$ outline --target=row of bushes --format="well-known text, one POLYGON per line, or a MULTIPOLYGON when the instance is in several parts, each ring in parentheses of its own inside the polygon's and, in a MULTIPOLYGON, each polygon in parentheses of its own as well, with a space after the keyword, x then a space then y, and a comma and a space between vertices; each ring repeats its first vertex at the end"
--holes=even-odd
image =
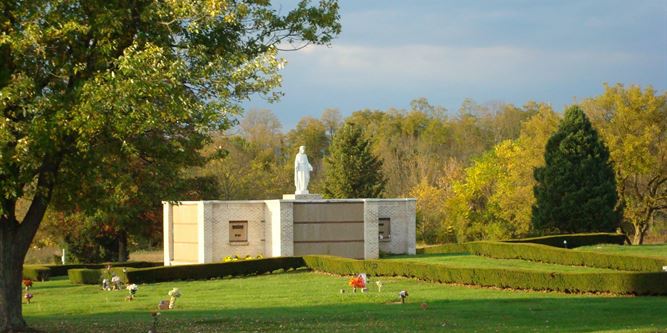
POLYGON ((449 243, 447 244, 443 244, 434 246, 430 246, 416 249, 416 254, 434 254, 465 253, 469 253, 465 243, 449 243))
MULTIPOLYGON (((510 243, 529 243, 546 245, 554 247, 566 248, 572 248, 600 244, 616 244, 623 245, 625 240, 626 236, 622 234, 610 233, 583 233, 581 234, 576 234, 554 235, 521 239, 505 240, 501 242, 510 243), (564 241, 567 242, 565 246, 564 241)), ((418 254, 451 253, 468 253, 467 243, 450 243, 416 249, 418 254)))
POLYGON ((471 268, 457 267, 444 264, 433 264, 404 261, 370 260, 357 260, 328 256, 309 256, 302 257, 309 268, 319 271, 344 275, 356 274, 360 272, 378 276, 401 276, 435 282, 448 283, 458 283, 483 286, 492 286, 504 288, 510 288, 559 291, 564 292, 608 292, 620 294, 653 295, 667 295, 667 273, 659 272, 636 272, 572 273, 544 272, 515 269, 511 270, 496 268, 471 268))
POLYGON ((570 250, 537 244, 521 243, 513 243, 482 241, 463 244, 467 253, 501 259, 517 259, 563 265, 593 267, 628 271, 655 272, 661 271, 663 266, 667 266, 667 259, 652 257, 646 257, 584 251, 570 250))
MULTIPOLYGON (((145 268, 128 268, 125 273, 120 267, 111 270, 125 282, 148 283, 181 280, 191 280, 243 276, 267 273, 282 269, 287 270, 307 267, 314 270, 343 275, 350 275, 362 272, 378 276, 401 276, 435 282, 468 284, 472 285, 568 292, 605 292, 644 295, 656 294, 663 295, 667 294, 667 273, 661 272, 578 272, 574 273, 544 272, 518 269, 457 267, 456 265, 423 263, 406 261, 378 260, 358 260, 329 256, 310 256, 302 257, 282 257, 236 262, 191 265, 145 268)), ((103 277, 105 269, 71 269, 68 273, 71 282, 81 284, 98 284, 103 277)), ((488 242, 467 243, 485 251, 498 251, 498 244, 506 246, 511 244, 488 242)), ((538 244, 513 244, 515 245, 549 248, 538 244)))
POLYGON ((67 276, 70 269, 101 269, 109 266, 114 267, 126 267, 141 268, 162 266, 164 264, 160 262, 125 262, 121 263, 113 263, 91 264, 74 264, 60 265, 56 264, 46 265, 23 265, 23 277, 35 280, 44 281, 53 276, 67 276))
POLYGON ((221 263, 156 267, 131 270, 127 272, 127 279, 133 283, 148 283, 178 280, 194 280, 201 279, 220 278, 228 276, 243 276, 270 273, 279 269, 287 270, 300 268, 305 266, 303 259, 300 257, 276 257, 271 258, 221 263))
POLYGON ((594 245, 599 244, 615 244, 622 245, 626 242, 626 237, 624 234, 610 233, 582 233, 576 234, 553 235, 538 237, 518 239, 506 240, 503 242, 516 243, 532 243, 558 247, 576 248, 577 247, 594 245))
POLYGON ((76 284, 100 284, 103 278, 111 279, 111 273, 121 278, 122 283, 128 283, 127 275, 126 271, 134 270, 136 268, 126 267, 114 267, 108 272, 106 268, 102 269, 92 268, 77 268, 68 270, 68 278, 71 283, 76 284))
MULTIPOLYGON (((239 261, 223 263, 200 264, 141 268, 128 268, 125 273, 120 267, 111 270, 125 282, 138 283, 149 283, 182 280, 197 280, 215 278, 220 278, 230 276, 243 276, 270 273, 277 270, 290 270, 305 267, 305 263, 301 257, 277 257, 271 258, 239 261)), ((68 274, 69 278, 72 283, 81 284, 97 284, 102 280, 105 269, 69 269, 68 274)))

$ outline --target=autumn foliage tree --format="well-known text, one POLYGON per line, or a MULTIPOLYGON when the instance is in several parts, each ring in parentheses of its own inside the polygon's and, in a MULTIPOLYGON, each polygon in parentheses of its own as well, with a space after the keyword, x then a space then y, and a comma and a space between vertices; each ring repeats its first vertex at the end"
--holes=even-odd
POLYGON ((608 145, 614 164, 619 200, 619 204, 623 209, 625 220, 634 226, 634 244, 642 244, 648 230, 652 226, 657 213, 667 211, 667 93, 658 94, 651 86, 644 89, 638 86, 625 87, 619 84, 613 86, 605 85, 605 92, 600 96, 586 100, 582 105, 608 145))

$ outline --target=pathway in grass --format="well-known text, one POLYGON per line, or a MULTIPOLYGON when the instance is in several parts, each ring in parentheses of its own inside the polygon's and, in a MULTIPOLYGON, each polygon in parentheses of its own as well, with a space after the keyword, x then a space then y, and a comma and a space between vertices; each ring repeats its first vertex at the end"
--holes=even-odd
POLYGON ((402 256, 390 257, 385 260, 401 260, 441 264, 446 264, 458 267, 473 268, 493 268, 516 269, 553 272, 608 272, 617 270, 576 266, 570 266, 535 262, 517 259, 498 259, 481 256, 465 254, 423 254, 414 256, 402 256))
POLYGON ((667 244, 636 245, 619 245, 604 244, 600 245, 596 245, 576 248, 579 251, 587 251, 609 253, 614 253, 628 255, 646 256, 663 258, 667 258, 667 244))
POLYGON ((172 287, 181 288, 183 296, 178 300, 177 309, 162 312, 159 321, 159 332, 441 332, 534 332, 583 332, 598 331, 621 332, 650 332, 667 330, 667 318, 664 314, 667 303, 667 297, 621 297, 499 290, 437 284, 402 278, 379 278, 383 283, 383 291, 379 293, 375 287, 369 293, 351 293, 347 285, 349 278, 310 272, 291 273, 232 279, 151 284, 139 286, 137 300, 130 302, 124 301, 126 291, 105 292, 94 286, 74 286, 65 280, 35 283, 33 304, 24 305, 25 317, 31 325, 46 332, 147 332, 151 322, 150 312, 172 287), (398 304, 398 292, 404 289, 409 291, 408 305, 398 304), (421 308, 422 302, 428 305, 426 311, 421 308))

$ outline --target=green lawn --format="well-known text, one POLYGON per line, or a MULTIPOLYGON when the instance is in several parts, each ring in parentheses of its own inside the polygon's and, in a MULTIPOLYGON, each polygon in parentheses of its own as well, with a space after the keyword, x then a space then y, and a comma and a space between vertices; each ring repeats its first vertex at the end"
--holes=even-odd
POLYGON ((638 245, 637 246, 627 245, 619 245, 604 244, 600 245, 596 245, 576 248, 577 250, 598 252, 623 254, 630 255, 646 256, 667 258, 667 244, 638 245))
POLYGON ((105 292, 94 286, 75 286, 64 280, 36 283, 33 292, 35 296, 31 305, 24 305, 24 314, 30 325, 46 332, 147 332, 151 322, 150 312, 172 287, 179 287, 183 294, 174 310, 163 311, 160 317, 159 332, 448 332, 644 332, 667 331, 667 297, 623 297, 501 290, 429 283, 405 278, 378 278, 385 284, 381 293, 374 288, 368 293, 351 293, 347 285, 348 278, 302 271, 298 272, 243 278, 203 281, 162 283, 140 286, 137 299, 131 302, 125 301, 126 291, 105 292), (407 305, 397 304, 397 293, 406 288, 410 294, 407 305), (429 304, 426 310, 421 309, 420 303, 429 304), (347 291, 341 295, 340 289, 347 291))
POLYGON ((571 266, 534 262, 516 259, 496 259, 482 256, 463 254, 422 254, 414 256, 400 256, 390 257, 385 260, 402 260, 451 265, 457 267, 472 268, 470 267, 481 268, 497 268, 516 269, 540 271, 555 272, 604 272, 615 271, 609 269, 595 268, 576 266, 571 266))

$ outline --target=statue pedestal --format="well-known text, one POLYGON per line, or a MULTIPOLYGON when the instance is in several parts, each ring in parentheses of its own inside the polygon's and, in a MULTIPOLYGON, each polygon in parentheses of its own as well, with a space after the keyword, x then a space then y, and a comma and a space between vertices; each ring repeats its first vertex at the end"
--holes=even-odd
POLYGON ((283 200, 322 200, 323 198, 321 195, 317 194, 283 194, 283 200))

